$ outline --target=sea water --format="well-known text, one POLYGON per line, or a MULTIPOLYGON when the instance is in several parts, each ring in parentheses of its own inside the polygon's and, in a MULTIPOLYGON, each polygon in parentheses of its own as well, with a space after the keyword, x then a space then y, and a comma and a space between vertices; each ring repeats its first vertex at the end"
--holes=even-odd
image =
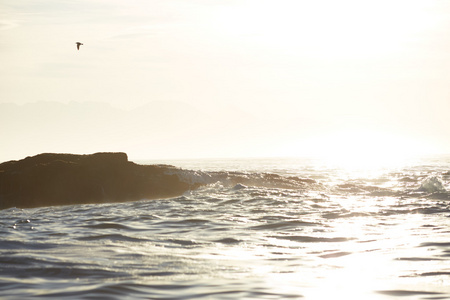
POLYGON ((168 163, 181 168, 178 175, 181 179, 202 182, 203 186, 176 198, 120 203, 46 207, 31 209, 12 208, 0 211, 0 299, 281 299, 445 299, 450 298, 450 157, 440 157, 369 170, 351 170, 312 160, 285 159, 161 161, 148 163, 168 163))

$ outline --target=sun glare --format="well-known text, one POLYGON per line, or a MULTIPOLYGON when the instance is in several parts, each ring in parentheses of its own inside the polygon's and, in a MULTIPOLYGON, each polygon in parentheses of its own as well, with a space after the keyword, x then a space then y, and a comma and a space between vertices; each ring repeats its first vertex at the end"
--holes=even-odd
POLYGON ((339 1, 326 0, 316 1, 284 1, 280 2, 265 0, 248 0, 235 7, 221 10, 215 17, 215 23, 219 26, 221 31, 234 38, 240 36, 244 38, 241 42, 255 42, 270 48, 283 48, 286 52, 290 52, 294 55, 305 55, 322 58, 364 58, 393 53, 397 53, 405 43, 411 42, 415 35, 422 32, 435 24, 436 20, 432 18, 429 12, 427 1, 380 1, 372 2, 351 0, 339 1))
POLYGON ((386 133, 361 129, 354 129, 352 130, 343 130, 309 140, 307 143, 302 143, 303 146, 309 145, 311 155, 323 160, 326 164, 349 170, 373 170, 382 168, 399 166, 408 160, 423 155, 433 153, 432 146, 404 137, 386 133))

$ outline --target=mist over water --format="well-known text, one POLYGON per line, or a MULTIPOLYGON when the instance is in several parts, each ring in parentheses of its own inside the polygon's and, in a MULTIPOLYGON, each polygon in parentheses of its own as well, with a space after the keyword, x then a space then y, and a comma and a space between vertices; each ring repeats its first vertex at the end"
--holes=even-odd
POLYGON ((207 183, 202 187, 175 198, 122 203, 17 209, 13 208, 0 211, 0 294, 4 299, 39 298, 91 299, 96 298, 121 299, 276 299, 280 298, 331 299, 449 299, 450 253, 449 225, 450 221, 450 157, 438 157, 412 161, 399 165, 363 171, 333 167, 316 160, 285 159, 158 161, 180 167, 178 174, 181 179, 207 183))

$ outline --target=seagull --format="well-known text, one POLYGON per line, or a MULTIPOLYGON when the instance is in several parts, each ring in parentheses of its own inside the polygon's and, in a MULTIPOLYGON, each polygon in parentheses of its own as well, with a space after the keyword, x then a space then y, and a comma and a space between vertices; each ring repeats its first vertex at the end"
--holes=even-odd
POLYGON ((82 45, 84 44, 80 42, 76 42, 77 48, 77 50, 79 50, 81 45, 82 45))

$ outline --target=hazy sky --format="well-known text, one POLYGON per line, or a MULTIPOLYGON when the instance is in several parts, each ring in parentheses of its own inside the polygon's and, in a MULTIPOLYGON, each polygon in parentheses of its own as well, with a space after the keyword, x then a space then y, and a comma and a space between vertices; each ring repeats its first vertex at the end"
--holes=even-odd
POLYGON ((44 152, 65 152, 126 151, 131 158, 160 158, 297 155, 334 153, 343 156, 413 153, 428 151, 450 152, 450 0, 379 0, 375 1, 345 0, 289 1, 275 0, 65 0, 2 0, 0 6, 0 102, 21 105, 1 111, 1 161, 44 152), (89 112, 81 122, 85 131, 94 127, 96 134, 84 140, 84 133, 75 132, 80 124, 64 125, 72 114, 80 114, 79 106, 89 112), (64 121, 56 117, 55 105, 34 103, 44 101, 64 104, 64 121), (178 121, 168 108, 184 107, 187 115, 177 111, 178 121), (31 114, 48 116, 44 119, 26 117, 31 114), (78 52, 75 43, 79 41, 85 43, 78 52), (155 113, 143 116, 150 106, 155 113), (99 122, 95 117, 107 113, 99 122), (114 131, 125 131, 115 136, 114 131))

